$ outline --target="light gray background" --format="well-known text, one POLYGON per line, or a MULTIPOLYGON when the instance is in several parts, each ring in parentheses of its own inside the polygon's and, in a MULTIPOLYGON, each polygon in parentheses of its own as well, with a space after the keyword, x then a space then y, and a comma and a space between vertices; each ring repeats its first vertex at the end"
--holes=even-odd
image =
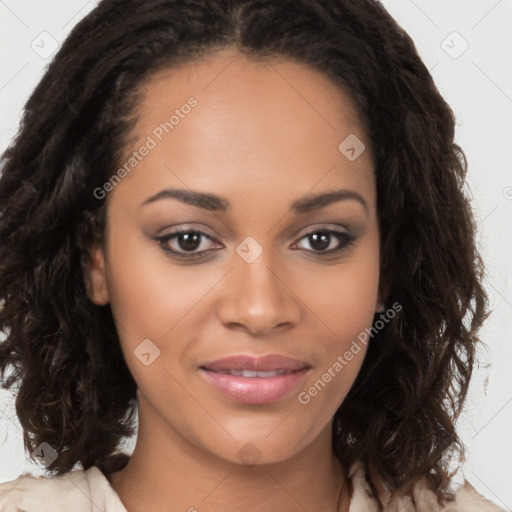
MULTIPOLYGON (((420 53, 443 95, 452 107, 458 120, 457 141, 464 149, 469 161, 468 183, 472 193, 480 230, 479 242, 488 268, 487 288, 490 295, 493 312, 481 333, 488 349, 480 351, 480 367, 476 369, 465 414, 459 424, 459 430, 468 449, 468 457, 462 473, 479 491, 499 505, 508 509, 512 508, 512 475, 508 464, 512 456, 512 379, 511 375, 512 349, 512 293, 510 283, 512 276, 512 171, 509 151, 512 145, 512 35, 512 0, 387 0, 382 2, 414 39, 420 53)), ((74 0, 0 0, 0 153, 4 150, 15 133, 23 104, 42 75, 54 49, 61 43, 74 25, 96 5, 96 1, 74 0)), ((23 450, 21 431, 15 415, 12 395, 4 390, 0 395, 0 482, 12 480, 25 471, 41 476, 43 470, 33 462, 28 462, 23 450)), ((127 445, 128 452, 134 444, 132 439, 127 445)))

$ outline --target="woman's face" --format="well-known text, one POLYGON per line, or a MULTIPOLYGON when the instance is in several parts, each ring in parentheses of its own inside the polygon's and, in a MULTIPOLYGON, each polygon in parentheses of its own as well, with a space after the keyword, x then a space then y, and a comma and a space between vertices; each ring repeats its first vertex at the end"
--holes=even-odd
POLYGON ((120 169, 104 188, 108 193, 106 248, 95 248, 88 275, 93 285, 91 297, 98 305, 110 302, 126 362, 138 385, 139 429, 161 439, 179 438, 202 450, 234 462, 258 459, 261 463, 282 461, 317 441, 330 439, 331 420, 356 378, 367 348, 357 337, 371 325, 378 299, 379 240, 374 169, 365 133, 348 100, 326 77, 303 65, 279 59, 270 64, 255 63, 232 51, 222 51, 213 57, 161 72, 146 83, 138 112, 140 117, 120 169), (279 355, 300 361, 294 369, 278 362, 274 366, 209 364, 232 355, 264 356, 279 355), (287 370, 284 375, 235 376, 221 372, 239 369, 287 370))

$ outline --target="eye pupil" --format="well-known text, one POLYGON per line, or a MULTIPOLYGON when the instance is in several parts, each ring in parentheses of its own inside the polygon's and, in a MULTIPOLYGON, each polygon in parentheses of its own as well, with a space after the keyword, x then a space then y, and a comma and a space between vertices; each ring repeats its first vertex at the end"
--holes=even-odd
POLYGON ((200 243, 200 234, 195 232, 188 232, 186 233, 180 233, 178 236, 178 241, 180 248, 186 251, 194 251, 199 247, 200 243))
POLYGON ((330 243, 330 236, 331 236, 328 232, 320 231, 309 235, 310 241, 313 248, 315 250, 321 251, 329 247, 330 243))

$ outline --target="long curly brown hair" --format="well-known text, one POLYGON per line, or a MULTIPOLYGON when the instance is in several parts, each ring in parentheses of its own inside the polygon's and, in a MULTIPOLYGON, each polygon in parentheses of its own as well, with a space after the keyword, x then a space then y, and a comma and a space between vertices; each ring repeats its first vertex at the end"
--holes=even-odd
POLYGON ((124 361, 110 307, 93 305, 86 292, 83 268, 92 244, 104 234, 106 201, 98 200, 92 192, 112 176, 132 128, 140 87, 154 72, 232 46, 249 57, 262 59, 282 56, 305 64, 331 78, 356 104, 370 139, 375 164, 381 237, 381 284, 388 304, 398 302, 404 309, 373 336, 362 368, 350 392, 333 418, 333 450, 345 465, 358 459, 385 479, 391 489, 405 488, 424 475, 440 495, 446 490, 451 477, 445 450, 451 445, 462 448, 454 426, 464 402, 475 359, 478 329, 487 315, 488 300, 482 285, 484 268, 475 243, 475 220, 465 188, 466 158, 454 141, 454 116, 417 53, 412 40, 376 0, 104 0, 72 30, 26 104, 18 134, 3 156, 0 186, 0 327, 6 338, 0 343, 0 375, 3 388, 17 387, 16 411, 24 433, 25 449, 31 452, 44 441, 60 454, 46 470, 62 475, 78 464, 112 470, 127 463, 118 451, 122 439, 135 433, 136 384, 124 361))

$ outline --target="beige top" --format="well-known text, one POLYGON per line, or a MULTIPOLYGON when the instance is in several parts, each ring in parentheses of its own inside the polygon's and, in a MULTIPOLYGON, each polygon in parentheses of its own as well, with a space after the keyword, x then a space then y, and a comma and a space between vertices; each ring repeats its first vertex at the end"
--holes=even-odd
MULTIPOLYGON (((56 512, 60 511, 85 512, 128 512, 117 493, 103 474, 97 467, 93 466, 86 471, 76 470, 66 474, 54 477, 36 477, 26 473, 14 480, 0 485, 0 512, 56 512)), ((395 498, 390 501, 390 496, 383 487, 380 491, 380 501, 384 506, 383 510, 372 495, 362 464, 356 461, 350 468, 348 475, 353 490, 349 512, 505 512, 479 494, 467 483, 456 492, 455 501, 442 507, 437 504, 434 493, 428 490, 422 484, 416 487, 413 498, 395 498)))

